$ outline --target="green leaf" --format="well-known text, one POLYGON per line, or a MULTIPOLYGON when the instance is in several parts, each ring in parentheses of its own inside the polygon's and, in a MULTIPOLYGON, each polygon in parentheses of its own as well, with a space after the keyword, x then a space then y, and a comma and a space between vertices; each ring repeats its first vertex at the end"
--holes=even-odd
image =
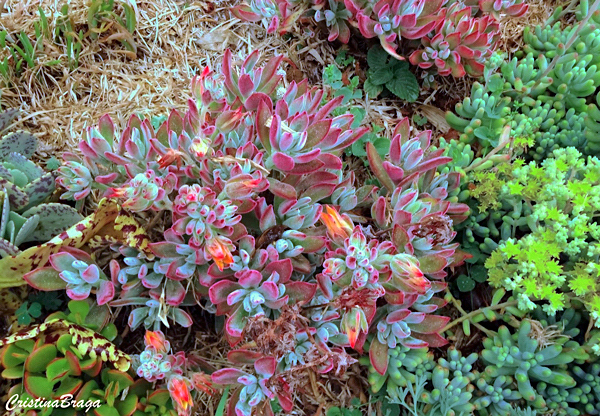
POLYGON ((349 111, 354 117, 353 123, 351 125, 351 129, 355 129, 359 127, 361 124, 366 114, 366 110, 364 108, 358 107, 353 107, 349 109, 349 111))
POLYGON ((225 404, 226 406, 228 395, 229 397, 229 392, 230 386, 227 386, 224 390, 223 394, 219 402, 217 409, 215 413, 215 416, 223 416, 224 414, 225 404))
POLYGON ((373 144, 379 154, 383 157, 389 153, 391 143, 389 139, 385 137, 380 137, 373 141, 373 144))
POLYGON ((407 69, 399 69, 395 71, 393 79, 386 84, 386 86, 392 93, 400 98, 409 102, 415 102, 419 96, 419 85, 415 76, 415 75, 407 69))
POLYGON ((51 381, 57 381, 67 376, 71 370, 70 362, 65 358, 58 358, 52 362, 47 366, 46 373, 47 378, 51 381))
POLYGON ((97 408, 96 407, 93 411, 95 416, 120 416, 118 410, 113 407, 111 407, 107 404, 105 404, 97 408))
POLYGON ((24 385, 27 392, 35 397, 50 398, 52 395, 54 384, 46 379, 46 377, 36 376, 30 376, 29 373, 25 373, 24 381, 24 385))
POLYGON ((326 413, 326 416, 344 416, 341 409, 338 407, 332 407, 328 409, 326 413))
POLYGON ((50 344, 45 344, 40 347, 35 349, 27 358, 25 365, 28 372, 33 373, 40 373, 45 371, 49 363, 55 359, 57 355, 57 349, 54 345, 50 344))
POLYGON ((15 311, 15 315, 17 318, 17 320, 20 325, 28 325, 32 322, 32 318, 29 313, 28 310, 28 302, 26 301, 15 311))
POLYGON ((484 266, 480 265, 475 265, 477 266, 472 267, 469 274, 470 277, 477 282, 482 283, 486 281, 488 276, 487 270, 484 266))
POLYGON ((367 155, 365 147, 365 141, 363 140, 359 140, 355 142, 354 142, 351 147, 351 154, 352 154, 357 157, 363 157, 367 155))
POLYGON ((381 408, 382 416, 400 416, 401 412, 400 411, 400 405, 395 403, 390 403, 389 401, 385 400, 383 400, 381 408))
POLYGON ((365 81, 363 85, 363 89, 367 95, 371 98, 375 98, 380 95, 383 91, 383 86, 379 85, 375 85, 372 81, 370 77, 365 80, 365 81))
POLYGON ((368 50, 367 59, 368 64, 371 69, 385 68, 389 57, 389 54, 379 45, 377 45, 368 50))
POLYGON ((29 308, 29 313, 33 318, 37 318, 41 316, 42 308, 40 304, 36 302, 33 302, 29 308))
POLYGON ((385 67, 372 70, 368 70, 368 79, 375 85, 383 85, 390 81, 394 78, 394 72, 390 69, 392 68, 385 67))
POLYGON ((494 75, 487 80, 486 87, 492 92, 502 92, 504 89, 504 82, 502 77, 500 76, 496 76, 494 75))
POLYGON ((138 403, 138 397, 133 394, 128 394, 125 400, 119 400, 115 402, 115 407, 121 415, 132 415, 138 403))
POLYGON ((460 275, 457 279, 457 283, 458 287, 461 292, 469 292, 474 289, 476 284, 474 280, 473 280, 469 277, 465 275, 460 275))

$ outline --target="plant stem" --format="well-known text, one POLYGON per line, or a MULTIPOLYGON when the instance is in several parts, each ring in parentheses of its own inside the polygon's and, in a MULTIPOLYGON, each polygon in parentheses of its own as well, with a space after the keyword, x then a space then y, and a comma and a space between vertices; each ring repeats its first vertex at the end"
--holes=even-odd
MULTIPOLYGON (((468 319, 470 319, 481 313, 482 313, 482 309, 496 310, 511 306, 518 304, 516 300, 509 301, 495 305, 473 311, 467 314, 455 298, 451 294, 451 301, 454 306, 460 311, 463 316, 451 322, 439 332, 442 333, 468 319)), ((491 331, 476 323, 470 322, 475 326, 483 332, 490 336, 492 331, 491 331)))

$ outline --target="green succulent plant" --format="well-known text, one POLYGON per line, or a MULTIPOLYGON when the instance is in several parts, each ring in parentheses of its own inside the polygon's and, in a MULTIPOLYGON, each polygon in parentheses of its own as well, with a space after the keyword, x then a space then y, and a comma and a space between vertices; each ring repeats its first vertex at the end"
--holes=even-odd
POLYGON ((516 380, 518 391, 527 402, 536 408, 543 408, 545 404, 543 397, 534 388, 535 383, 543 381, 549 385, 568 388, 576 385, 575 379, 560 367, 573 361, 574 357, 563 350, 562 346, 556 344, 542 347, 537 340, 530 337, 531 324, 528 320, 522 321, 517 333, 511 334, 506 326, 499 327, 497 336, 493 338, 486 338, 483 343, 484 349, 481 353, 482 361, 488 365, 485 370, 485 374, 493 379, 502 376, 510 376, 516 380))
POLYGON ((475 382, 478 389, 476 396, 477 397, 473 403, 478 413, 483 416, 491 415, 504 416, 510 415, 514 411, 512 403, 522 398, 519 392, 514 390, 514 380, 509 376, 501 376, 492 378, 484 374, 475 382))
POLYGON ((49 316, 44 323, 4 339, 4 345, 0 350, 0 363, 3 368, 2 378, 16 381, 7 397, 17 394, 20 400, 57 399, 66 394, 71 394, 76 403, 82 402, 86 407, 76 406, 57 408, 32 405, 33 416, 57 415, 61 416, 91 414, 98 416, 110 416, 175 415, 171 405, 169 393, 165 390, 154 391, 151 384, 142 379, 135 380, 128 372, 130 368, 130 359, 110 342, 118 335, 114 324, 107 324, 107 308, 90 307, 86 301, 70 301, 68 314, 59 311, 49 316), (114 369, 107 366, 104 362, 110 362, 114 369))
MULTIPOLYGON (((56 173, 45 171, 29 159, 33 156, 37 146, 37 139, 30 133, 20 131, 2 136, 0 143, 0 257, 17 255, 20 251, 19 246, 29 242, 45 242, 82 219, 81 215, 73 208, 67 205, 56 203, 43 203, 55 191, 55 181, 56 173)), ((0 136, 17 115, 18 111, 8 110, 0 114, 0 136)))
POLYGON ((389 392, 401 387, 406 387, 408 384, 416 382, 416 377, 424 377, 426 380, 431 378, 431 371, 435 366, 433 355, 427 348, 411 349, 400 344, 394 348, 388 350, 388 366, 385 375, 379 374, 371 364, 368 357, 363 357, 360 362, 365 365, 369 365, 369 371, 368 380, 374 393, 378 393, 386 385, 389 392))
POLYGON ((600 82, 598 67, 600 63, 600 33, 598 12, 586 1, 577 7, 577 21, 566 26, 558 20, 562 12, 562 8, 557 9, 553 24, 525 28, 523 36, 524 46, 510 61, 505 61, 498 65, 498 58, 490 59, 485 70, 485 84, 474 83, 470 96, 456 105, 454 112, 448 112, 446 117, 449 124, 461 133, 460 140, 470 144, 477 142, 482 146, 484 154, 495 147, 505 125, 509 125, 516 149, 520 152, 528 152, 529 156, 537 160, 552 156, 552 152, 559 147, 573 146, 586 154, 600 150, 600 136, 594 133, 599 131, 600 112, 595 104, 588 104, 589 97, 597 93, 600 82))

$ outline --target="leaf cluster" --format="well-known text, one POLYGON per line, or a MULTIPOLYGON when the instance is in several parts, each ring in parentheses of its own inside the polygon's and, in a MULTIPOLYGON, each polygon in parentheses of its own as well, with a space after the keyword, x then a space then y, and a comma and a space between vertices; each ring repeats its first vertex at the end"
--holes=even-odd
POLYGON ((409 64, 405 61, 400 61, 392 57, 380 46, 377 45, 368 50, 367 60, 369 67, 367 74, 367 78, 364 84, 364 90, 370 97, 375 98, 387 91, 401 99, 410 102, 416 101, 419 96, 420 88, 416 78, 409 68, 409 64))

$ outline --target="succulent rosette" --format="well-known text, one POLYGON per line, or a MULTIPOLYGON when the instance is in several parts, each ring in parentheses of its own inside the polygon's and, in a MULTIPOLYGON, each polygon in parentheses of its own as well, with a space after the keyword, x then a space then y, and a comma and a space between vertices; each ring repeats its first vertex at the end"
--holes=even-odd
POLYGON ((410 59, 411 63, 425 69, 435 68, 440 75, 446 76, 451 74, 455 77, 461 77, 467 74, 474 76, 482 75, 485 61, 493 52, 500 35, 498 22, 492 16, 472 17, 471 7, 462 7, 460 3, 456 3, 447 10, 445 19, 437 24, 432 37, 427 36, 422 38, 423 49, 417 50, 411 54, 410 59))
POLYGON ((248 318, 261 316, 272 317, 281 307, 289 302, 301 304, 307 303, 314 295, 317 286, 311 283, 290 280, 292 273, 292 262, 288 259, 271 261, 261 272, 254 270, 241 270, 235 274, 237 281, 223 280, 213 284, 208 291, 211 302, 217 306, 217 315, 228 315, 226 327, 228 333, 234 340, 242 335, 248 318))
POLYGON ((234 395, 235 414, 239 416, 251 416, 253 409, 261 405, 268 414, 273 414, 271 407, 271 400, 277 398, 282 409, 287 412, 291 411, 293 404, 287 383, 282 378, 277 376, 277 360, 273 357, 262 357, 250 351, 236 350, 229 353, 228 360, 242 364, 253 364, 253 372, 251 373, 232 368, 221 369, 212 374, 212 381, 216 384, 241 386, 234 395))

